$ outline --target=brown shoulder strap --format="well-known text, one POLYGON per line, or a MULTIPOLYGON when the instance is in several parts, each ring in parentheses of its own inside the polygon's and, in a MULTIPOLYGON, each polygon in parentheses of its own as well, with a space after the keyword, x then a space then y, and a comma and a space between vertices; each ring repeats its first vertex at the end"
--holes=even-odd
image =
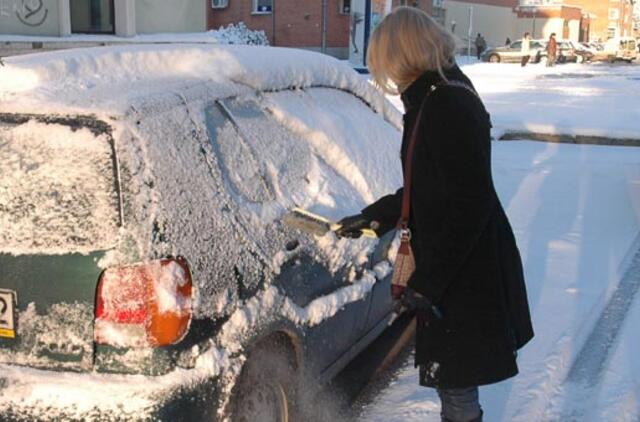
POLYGON ((398 229, 407 231, 408 227, 410 214, 410 197, 414 151, 420 122, 427 98, 431 93, 437 89, 437 85, 432 85, 421 105, 416 117, 414 125, 410 137, 404 164, 404 175, 403 192, 401 214, 398 224, 398 229))
POLYGON ((404 166, 404 178, 401 216, 397 227, 401 230, 407 230, 410 216, 410 199, 413 163, 413 157, 418 135, 418 130, 423 111, 426 103, 426 99, 439 87, 448 85, 461 87, 466 89, 479 98, 475 90, 463 82, 455 81, 442 81, 432 86, 424 99, 418 112, 412 132, 410 136, 404 166))

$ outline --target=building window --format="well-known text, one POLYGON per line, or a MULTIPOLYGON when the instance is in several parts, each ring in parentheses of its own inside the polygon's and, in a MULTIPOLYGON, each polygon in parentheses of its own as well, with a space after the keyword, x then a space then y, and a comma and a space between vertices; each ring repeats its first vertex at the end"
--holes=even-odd
POLYGON ((228 7, 228 0, 212 0, 212 8, 217 9, 224 8, 228 7))
POLYGON ((114 17, 114 0, 70 0, 71 24, 71 32, 76 33, 105 34, 112 34, 115 32, 114 17))
POLYGON ((609 19, 611 20, 615 20, 619 19, 620 15, 619 14, 620 10, 616 8, 613 8, 609 9, 609 19))
POLYGON ((253 0, 253 13, 271 13, 273 9, 273 0, 253 0))
POLYGON ((340 3, 340 13, 343 14, 350 14, 351 10, 351 0, 341 0, 340 3))
POLYGON ((617 28, 613 27, 609 27, 607 30, 607 37, 608 39, 615 38, 617 30, 617 28))

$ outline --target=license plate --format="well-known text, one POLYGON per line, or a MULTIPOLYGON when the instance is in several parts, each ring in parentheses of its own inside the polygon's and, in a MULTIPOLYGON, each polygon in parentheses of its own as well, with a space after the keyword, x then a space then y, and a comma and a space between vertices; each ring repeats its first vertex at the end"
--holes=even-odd
POLYGON ((10 290, 0 289, 0 337, 14 339, 16 338, 16 315, 15 313, 17 298, 16 292, 10 290))

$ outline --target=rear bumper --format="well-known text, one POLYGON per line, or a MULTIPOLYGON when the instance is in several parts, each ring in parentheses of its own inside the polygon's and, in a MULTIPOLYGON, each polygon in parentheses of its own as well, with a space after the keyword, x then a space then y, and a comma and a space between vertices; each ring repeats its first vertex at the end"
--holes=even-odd
POLYGON ((120 420, 165 421, 214 420, 219 404, 219 383, 217 378, 201 370, 176 370, 164 376, 119 375, 90 373, 76 373, 41 370, 2 364, 0 368, 0 421, 89 421, 120 420))

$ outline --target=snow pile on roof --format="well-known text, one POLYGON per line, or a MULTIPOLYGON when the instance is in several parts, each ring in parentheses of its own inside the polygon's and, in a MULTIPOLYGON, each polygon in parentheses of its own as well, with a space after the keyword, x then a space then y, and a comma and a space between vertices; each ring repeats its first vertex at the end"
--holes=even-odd
MULTIPOLYGON (((399 119, 396 110, 389 106, 382 95, 345 63, 326 55, 297 49, 247 46, 185 45, 137 45, 101 47, 60 51, 6 58, 4 67, 0 67, 0 111, 53 111, 70 110, 115 112, 127 109, 133 98, 156 93, 164 93, 201 82, 218 83, 227 90, 234 89, 238 93, 247 89, 269 91, 316 86, 332 87, 352 92, 385 114, 399 127, 399 119)), ((222 90, 220 95, 232 96, 233 92, 222 90)))

